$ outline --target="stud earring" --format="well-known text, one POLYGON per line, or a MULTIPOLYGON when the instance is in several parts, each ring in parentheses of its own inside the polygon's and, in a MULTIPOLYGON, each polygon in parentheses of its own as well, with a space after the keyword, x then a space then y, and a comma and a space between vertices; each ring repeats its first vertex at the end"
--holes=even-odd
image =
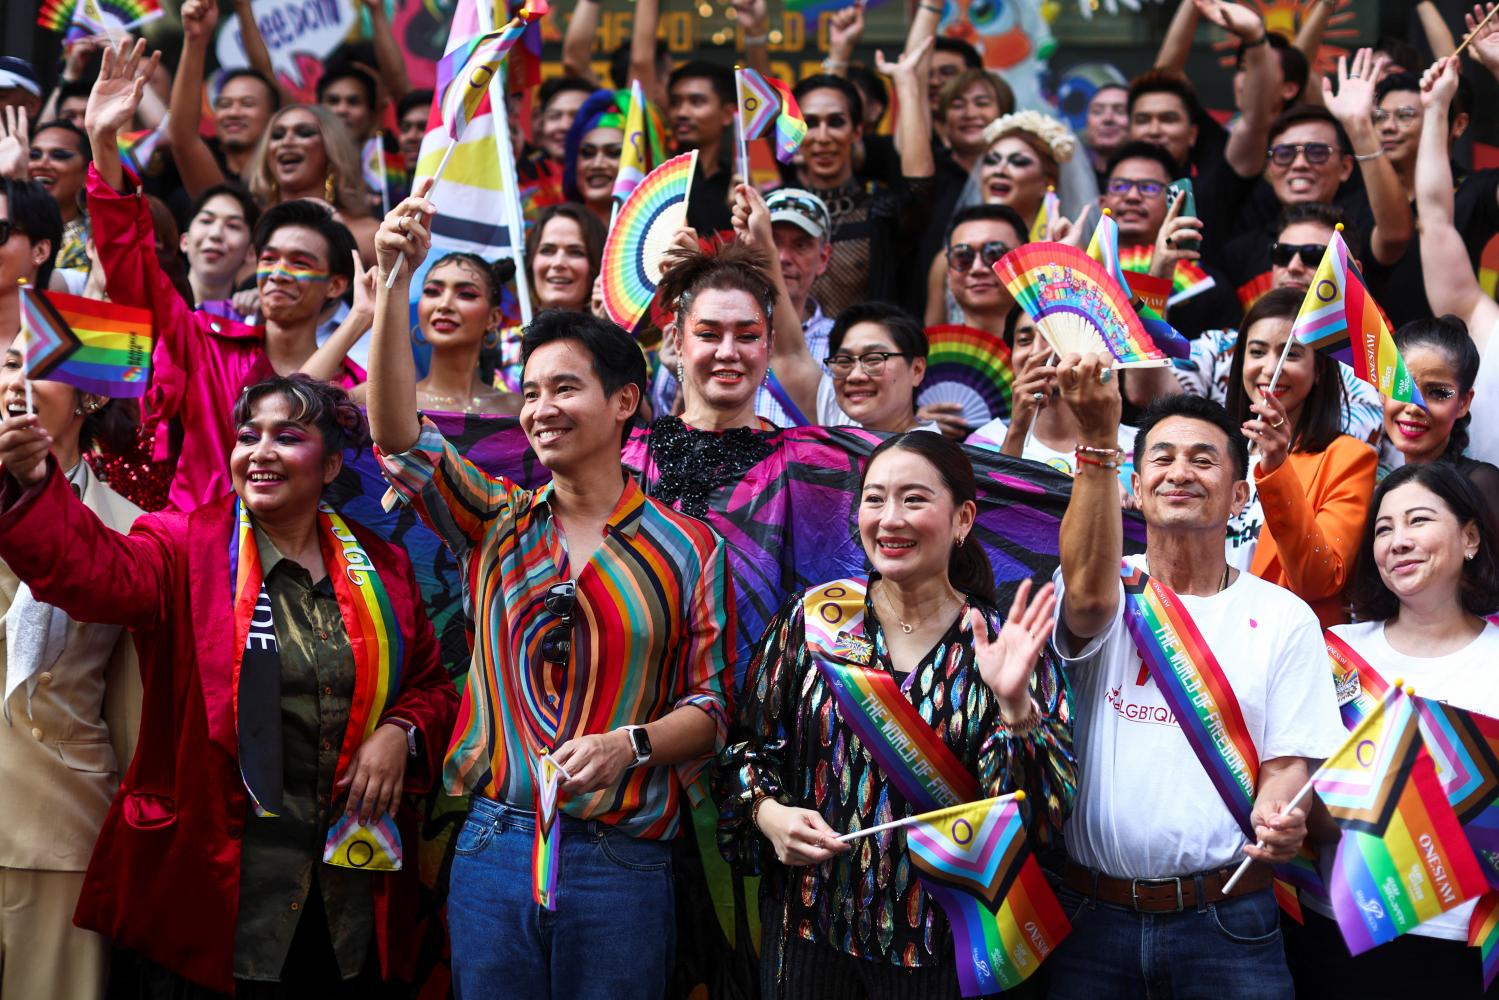
POLYGON ((330 204, 334 204, 334 200, 336 188, 336 172, 330 172, 325 180, 325 200, 330 204))
POLYGON ((676 374, 679 385, 685 385, 685 366, 683 361, 679 360, 676 367, 676 374))

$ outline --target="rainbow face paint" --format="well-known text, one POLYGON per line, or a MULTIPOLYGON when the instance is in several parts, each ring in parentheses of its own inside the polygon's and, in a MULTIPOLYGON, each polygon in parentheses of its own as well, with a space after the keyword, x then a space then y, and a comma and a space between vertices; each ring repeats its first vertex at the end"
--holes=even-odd
POLYGON ((327 270, 315 267, 298 267, 283 261, 258 264, 256 273, 257 285, 275 277, 301 283, 325 281, 331 276, 327 270))

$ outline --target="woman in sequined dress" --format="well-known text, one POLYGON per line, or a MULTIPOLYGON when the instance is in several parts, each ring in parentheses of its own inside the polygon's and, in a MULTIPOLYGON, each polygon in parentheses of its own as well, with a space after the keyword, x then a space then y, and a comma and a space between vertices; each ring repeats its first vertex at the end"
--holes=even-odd
MULTIPOLYGON (((806 644, 803 594, 795 594, 766 629, 739 697, 739 718, 716 771, 720 850, 741 872, 761 871, 762 989, 764 997, 957 997, 958 975, 947 919, 919 885, 900 835, 886 833, 839 845, 836 835, 916 813, 847 725, 806 644)), ((891 671, 920 714, 989 796, 1026 790, 1032 846, 1047 845, 1061 828, 1075 790, 1070 701, 1063 674, 1044 646, 1055 598, 1049 584, 1028 601, 1029 584, 1023 585, 1005 623, 994 607, 993 572, 981 547, 965 543, 976 517, 974 472, 958 446, 933 433, 916 431, 889 438, 871 457, 860 489, 859 534, 872 570, 865 590, 863 632, 874 653, 873 666, 891 671)), ((1040 995, 1034 978, 1006 996, 1040 995)))

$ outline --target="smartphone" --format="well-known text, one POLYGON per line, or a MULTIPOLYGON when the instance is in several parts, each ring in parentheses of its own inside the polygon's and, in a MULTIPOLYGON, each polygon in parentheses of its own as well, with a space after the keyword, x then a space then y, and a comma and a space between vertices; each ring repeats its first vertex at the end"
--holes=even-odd
MULTIPOLYGON (((1167 188, 1168 192, 1178 193, 1185 198, 1185 203, 1179 215, 1196 217, 1195 200, 1192 182, 1187 177, 1173 182, 1167 188)), ((1200 251, 1201 241, 1199 237, 1181 238, 1179 244, 1182 249, 1200 251)))

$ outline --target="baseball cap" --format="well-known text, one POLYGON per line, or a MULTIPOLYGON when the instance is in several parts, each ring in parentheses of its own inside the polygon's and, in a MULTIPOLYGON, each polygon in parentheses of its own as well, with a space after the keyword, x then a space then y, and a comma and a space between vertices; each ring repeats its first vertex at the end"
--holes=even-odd
POLYGON ((6 56, 0 58, 0 90, 19 88, 27 91, 37 97, 42 97, 42 89, 35 71, 29 62, 18 57, 6 56))
POLYGON ((772 223, 783 222, 795 225, 819 240, 827 241, 833 227, 828 209, 820 197, 807 190, 787 187, 779 189, 768 196, 767 203, 772 223))

